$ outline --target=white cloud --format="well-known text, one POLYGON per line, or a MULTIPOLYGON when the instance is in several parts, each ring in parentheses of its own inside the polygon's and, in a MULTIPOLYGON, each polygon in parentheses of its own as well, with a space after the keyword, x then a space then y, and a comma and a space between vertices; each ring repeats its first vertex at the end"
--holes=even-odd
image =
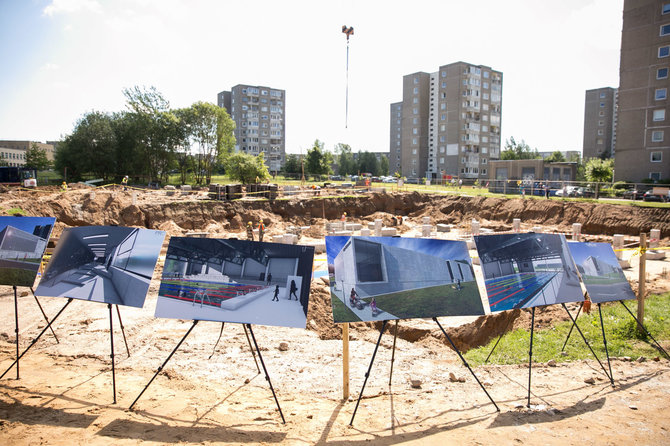
POLYGON ((51 16, 61 13, 72 13, 81 11, 102 12, 102 6, 95 0, 52 0, 52 3, 44 8, 43 13, 44 15, 51 16))
POLYGON ((43 71, 55 71, 59 69, 61 67, 57 64, 49 62, 48 62, 39 68, 43 71))

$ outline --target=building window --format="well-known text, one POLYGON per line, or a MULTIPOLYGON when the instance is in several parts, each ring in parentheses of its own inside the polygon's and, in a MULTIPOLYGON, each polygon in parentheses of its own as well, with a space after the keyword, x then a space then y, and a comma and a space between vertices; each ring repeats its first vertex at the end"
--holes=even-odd
POLYGON ((600 120, 599 122, 598 120, 598 125, 600 126, 604 126, 604 121, 600 120))
POLYGON ((668 78, 668 68, 661 68, 657 69, 657 74, 656 78, 659 79, 664 79, 668 78))
POLYGON ((655 100, 663 100, 667 98, 667 89, 665 88, 660 88, 655 90, 655 100))
POLYGON ((412 140, 412 144, 416 145, 417 143, 418 145, 418 140, 417 138, 413 138, 412 140))
POLYGON ((603 130, 599 129, 597 133, 599 134, 597 135, 602 135, 604 134, 603 130))
POLYGON ((656 181, 660 181, 661 177, 661 176, 660 172, 650 172, 649 174, 649 178, 656 181))
POLYGON ((413 94, 418 94, 418 87, 414 87, 413 92, 413 94))
POLYGON ((600 102, 599 106, 601 107, 599 108, 604 108, 605 104, 604 102, 600 102))
POLYGON ((447 74, 446 71, 442 71, 441 73, 441 77, 444 77, 442 78, 446 77, 447 74))
POLYGON ((659 109, 653 111, 653 121, 664 121, 665 119, 665 109, 659 109))
POLYGON ((603 99, 606 97, 606 94, 603 92, 600 93, 600 98, 603 99))
POLYGON ((413 98, 413 103, 416 104, 418 103, 418 98, 416 97, 413 98))
POLYGON ((413 131, 412 131, 414 135, 418 134, 418 130, 417 128, 413 128, 413 131))
POLYGON ((670 3, 666 3, 662 5, 662 14, 664 15, 670 13, 670 3))
POLYGON ((419 82, 419 81, 418 77, 414 77, 413 82, 415 83, 413 84, 418 84, 419 82))
POLYGON ((662 162, 662 152, 658 151, 659 152, 651 152, 650 157, 650 161, 653 162, 662 162))
POLYGON ((658 48, 658 58, 664 58, 670 56, 670 46, 663 46, 658 48))
POLYGON ((652 142, 662 142, 664 138, 664 131, 653 131, 652 134, 652 142))
POLYGON ((660 30, 660 36, 663 36, 670 35, 670 24, 665 24, 667 25, 661 25, 660 30))
POLYGON ((413 114, 418 114, 418 108, 414 107, 413 110, 413 114))
POLYGON ((601 117, 605 115, 604 111, 600 111, 599 113, 599 117, 600 115, 601 117))

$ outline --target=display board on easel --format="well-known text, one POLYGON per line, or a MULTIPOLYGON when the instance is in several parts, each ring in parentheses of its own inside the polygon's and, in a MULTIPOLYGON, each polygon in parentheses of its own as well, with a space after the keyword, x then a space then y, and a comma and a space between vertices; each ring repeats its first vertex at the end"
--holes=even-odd
POLYGON ((327 236, 326 247, 334 322, 345 323, 359 321, 382 321, 382 327, 350 423, 353 424, 384 331, 389 320, 396 320, 391 363, 391 383, 398 319, 432 318, 436 323, 460 358, 497 410, 497 406, 438 320, 438 316, 484 315, 484 309, 465 241, 377 237, 327 236))
MULTIPOLYGON (((37 288, 34 293, 41 296, 62 297, 68 298, 67 302, 47 326, 30 345, 34 344, 74 299, 106 303, 109 311, 113 394, 113 400, 116 404, 116 393, 112 305, 117 305, 117 312, 122 329, 118 305, 137 307, 143 306, 158 257, 166 232, 137 228, 110 226, 89 226, 65 229, 37 288)), ((23 356, 31 348, 29 347, 19 357, 23 356)))
POLYGON ((314 253, 314 247, 227 239, 172 237, 169 244, 155 313, 156 317, 187 319, 193 320, 192 325, 130 406, 134 406, 191 332, 199 321, 217 321, 222 323, 221 331, 225 322, 242 323, 253 342, 252 352, 256 351, 283 423, 285 420, 252 328, 252 324, 305 328, 314 253))

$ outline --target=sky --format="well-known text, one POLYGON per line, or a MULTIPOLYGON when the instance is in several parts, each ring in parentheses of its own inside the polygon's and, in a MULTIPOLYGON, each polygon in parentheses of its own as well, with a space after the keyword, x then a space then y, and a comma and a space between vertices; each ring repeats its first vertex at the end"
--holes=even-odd
POLYGON ((623 0, 564 0, 557 2, 530 0, 461 0, 369 1, 248 0, 243 2, 211 0, 0 0, 0 139, 44 141, 57 140, 70 133, 84 113, 91 111, 115 112, 126 109, 122 89, 137 86, 155 86, 176 109, 200 101, 216 102, 216 94, 238 84, 266 86, 286 90, 286 152, 305 153, 317 138, 330 150, 338 143, 348 143, 354 150, 389 151, 389 104, 402 100, 402 76, 421 71, 433 73, 442 65, 462 61, 503 71, 502 143, 512 136, 539 150, 582 150, 585 90, 618 86, 623 0), (354 26, 349 46, 349 112, 345 128, 346 40, 341 25, 354 26))

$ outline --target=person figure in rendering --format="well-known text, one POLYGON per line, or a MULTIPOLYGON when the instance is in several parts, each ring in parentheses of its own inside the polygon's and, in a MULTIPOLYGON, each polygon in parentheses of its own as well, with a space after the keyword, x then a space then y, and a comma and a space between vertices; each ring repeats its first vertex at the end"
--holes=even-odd
POLYGON ((379 312, 379 311, 376 305, 376 301, 374 297, 373 297, 370 303, 370 307, 371 311, 373 317, 376 317, 379 312))
POLYGON ((271 275, 270 271, 266 277, 266 284, 269 285, 271 284, 272 278, 272 273, 271 275))
POLYGON ((295 280, 291 280, 290 289, 289 300, 291 300, 291 296, 295 296, 297 302, 299 300, 297 295, 296 292, 298 289, 296 285, 295 280))
POLYGON ((279 285, 276 285, 276 287, 274 291, 274 295, 272 301, 276 301, 279 302, 279 297, 278 299, 279 291, 279 285))
POLYGON ((249 221, 247 225, 247 240, 252 241, 254 241, 253 226, 251 221, 249 221))
POLYGON ((264 235, 265 227, 262 220, 259 222, 258 229, 258 236, 259 242, 262 242, 263 240, 264 235))
POLYGON ((356 307, 357 302, 358 298, 357 291, 356 293, 355 288, 353 288, 351 289, 350 298, 350 306, 352 307, 356 307))
POLYGON ((123 190, 126 191, 127 191, 128 177, 128 175, 125 175, 122 180, 123 190))

